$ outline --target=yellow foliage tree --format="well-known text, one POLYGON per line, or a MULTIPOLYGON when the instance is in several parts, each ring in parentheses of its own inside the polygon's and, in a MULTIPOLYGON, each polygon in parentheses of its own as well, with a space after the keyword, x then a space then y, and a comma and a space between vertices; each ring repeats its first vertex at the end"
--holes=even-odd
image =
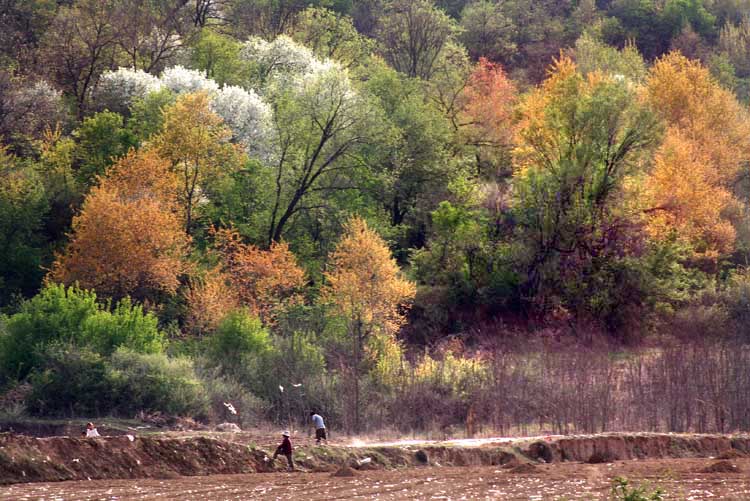
POLYGON ((210 110, 207 93, 203 92, 179 96, 175 104, 164 110, 164 122, 162 132, 154 138, 153 143, 160 155, 169 160, 174 171, 178 176, 180 187, 180 199, 185 215, 185 228, 188 235, 192 232, 195 220, 195 210, 199 205, 211 181, 222 175, 233 171, 240 165, 241 157, 239 147, 230 143, 231 131, 224 124, 221 118, 210 110))
POLYGON ((691 141, 683 136, 679 129, 669 128, 664 141, 656 154, 653 169, 648 178, 646 193, 649 197, 648 220, 647 230, 652 238, 663 238, 673 232, 693 245, 695 250, 712 261, 731 251, 735 240, 735 231, 730 221, 723 218, 725 210, 736 202, 722 180, 722 175, 708 156, 691 141))
POLYGON ((360 397, 359 380, 365 370, 364 363, 369 341, 378 335, 393 336, 405 321, 405 311, 417 292, 414 283, 402 278, 399 268, 388 247, 376 232, 369 228, 366 222, 358 217, 353 217, 344 225, 344 233, 330 258, 330 271, 325 274, 327 283, 324 289, 323 296, 346 323, 349 337, 352 343, 352 355, 349 368, 353 385, 353 426, 355 431, 359 431, 360 397))
POLYGON ((100 295, 118 299, 128 295, 142 301, 148 300, 160 293, 174 293, 179 285, 179 276, 188 269, 186 258, 190 241, 182 229, 182 220, 176 210, 175 197, 177 181, 167 162, 154 152, 131 152, 111 168, 109 175, 101 179, 85 199, 81 212, 73 220, 70 242, 64 253, 58 255, 47 279, 68 284, 78 282, 82 288, 94 288, 100 295))
POLYGON ((732 207, 738 203, 732 193, 732 188, 750 158, 750 122, 747 111, 738 102, 734 95, 721 87, 698 61, 689 60, 676 51, 658 60, 650 71, 644 93, 651 106, 670 127, 664 141, 656 156, 652 171, 646 179, 645 192, 650 200, 646 211, 648 232, 655 238, 665 238, 675 232, 680 239, 692 245, 697 257, 715 260, 718 256, 732 251, 735 237, 731 219, 732 207))
POLYGON ((302 302, 301 291, 306 282, 305 272, 298 264, 296 258, 285 242, 273 242, 268 250, 263 250, 253 245, 245 244, 238 233, 232 229, 222 229, 215 232, 215 247, 221 255, 224 270, 242 305, 247 307, 251 312, 259 316, 264 323, 269 324, 274 323, 279 312, 288 306, 302 302))

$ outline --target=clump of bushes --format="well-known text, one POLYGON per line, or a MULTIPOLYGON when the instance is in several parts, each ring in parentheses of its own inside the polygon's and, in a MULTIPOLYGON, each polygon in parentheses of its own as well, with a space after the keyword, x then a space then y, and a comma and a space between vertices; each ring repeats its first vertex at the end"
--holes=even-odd
POLYGON ((166 345, 165 335, 158 330, 158 320, 153 314, 144 312, 141 306, 132 304, 129 299, 124 299, 111 308, 111 304, 98 302, 95 293, 72 286, 68 287, 53 284, 46 287, 36 296, 22 304, 19 312, 4 319, 4 332, 0 332, 0 383, 24 379, 36 370, 43 369, 45 362, 49 360, 47 349, 53 345, 75 347, 85 347, 94 354, 107 357, 121 346, 141 353, 162 353, 166 345))

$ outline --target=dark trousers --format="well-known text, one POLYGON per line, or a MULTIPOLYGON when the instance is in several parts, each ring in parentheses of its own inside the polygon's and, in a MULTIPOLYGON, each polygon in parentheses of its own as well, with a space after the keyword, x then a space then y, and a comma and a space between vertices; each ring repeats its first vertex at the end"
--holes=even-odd
POLYGON ((291 453, 287 454, 277 450, 274 454, 273 456, 273 460, 275 461, 278 455, 282 455, 286 456, 288 463, 290 469, 294 469, 294 465, 293 458, 291 453))

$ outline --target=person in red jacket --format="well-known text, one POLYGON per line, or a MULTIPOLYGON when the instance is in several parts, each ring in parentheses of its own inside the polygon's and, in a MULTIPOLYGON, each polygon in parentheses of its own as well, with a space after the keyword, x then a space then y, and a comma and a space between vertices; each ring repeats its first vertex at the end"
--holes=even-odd
POLYGON ((294 470, 294 465, 292 455, 293 450, 292 445, 290 441, 290 435, 289 431, 284 431, 282 434, 283 439, 281 444, 277 448, 274 454, 272 459, 275 461, 278 455, 282 455, 286 456, 290 470, 294 470))

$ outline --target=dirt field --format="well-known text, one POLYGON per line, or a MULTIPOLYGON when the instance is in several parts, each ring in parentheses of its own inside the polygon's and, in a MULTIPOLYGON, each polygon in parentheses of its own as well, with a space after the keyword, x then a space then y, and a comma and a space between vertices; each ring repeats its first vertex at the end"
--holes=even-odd
POLYGON ((608 499, 612 477, 624 476, 636 484, 641 483, 665 490, 665 499, 696 500, 750 500, 750 459, 742 458, 729 461, 741 470, 736 473, 701 473, 718 461, 711 459, 687 459, 623 461, 607 464, 568 463, 539 465, 531 473, 516 473, 512 469, 488 466, 480 467, 430 467, 383 471, 362 471, 349 478, 334 477, 329 473, 279 473, 185 477, 163 480, 110 480, 23 484, 0 488, 0 500, 133 500, 137 499, 180 500, 300 499, 311 500, 358 499, 468 499, 541 500, 608 499))

